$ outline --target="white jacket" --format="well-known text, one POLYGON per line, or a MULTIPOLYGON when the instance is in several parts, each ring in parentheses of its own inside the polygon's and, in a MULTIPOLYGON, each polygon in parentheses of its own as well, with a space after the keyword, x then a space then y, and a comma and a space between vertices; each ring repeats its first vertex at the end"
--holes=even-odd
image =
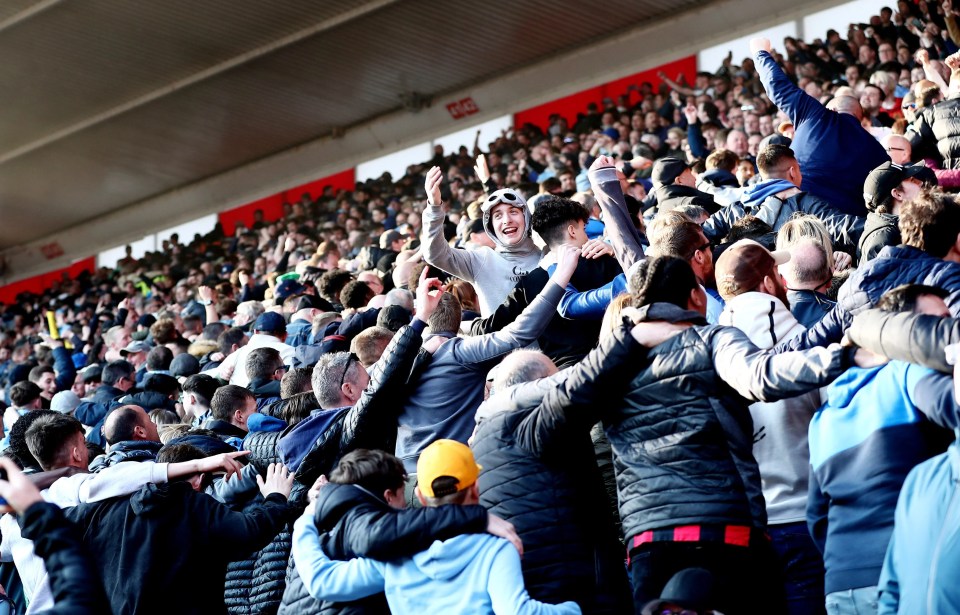
MULTIPOLYGON (((749 406, 754 425, 754 444, 753 451, 759 467, 769 524, 773 525, 805 521, 809 472, 808 430, 810 420, 821 404, 820 391, 814 391, 804 395, 770 403, 755 403, 749 406)), ((718 324, 737 327, 748 336, 751 342, 760 348, 766 349, 805 332, 805 327, 798 322, 784 303, 774 296, 757 292, 748 292, 727 300, 718 324)))

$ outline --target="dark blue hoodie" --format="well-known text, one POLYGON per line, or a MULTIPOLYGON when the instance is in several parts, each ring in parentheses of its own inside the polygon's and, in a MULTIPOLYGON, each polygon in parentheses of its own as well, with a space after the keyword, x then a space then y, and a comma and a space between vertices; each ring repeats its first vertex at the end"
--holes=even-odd
POLYGON ((350 409, 350 406, 333 409, 321 409, 313 411, 309 417, 296 425, 278 441, 277 450, 281 461, 291 472, 296 472, 306 456, 331 425, 350 409))
POLYGON ((893 361, 885 365, 869 369, 851 368, 828 387, 828 402, 814 415, 809 428, 809 445, 811 470, 808 497, 807 518, 811 534, 823 553, 826 570, 825 589, 827 593, 876 585, 893 528, 895 508, 902 484, 913 467, 946 449, 953 435, 935 425, 952 428, 957 422, 956 415, 923 405, 917 392, 929 387, 932 380, 950 377, 925 368, 899 361, 893 361))

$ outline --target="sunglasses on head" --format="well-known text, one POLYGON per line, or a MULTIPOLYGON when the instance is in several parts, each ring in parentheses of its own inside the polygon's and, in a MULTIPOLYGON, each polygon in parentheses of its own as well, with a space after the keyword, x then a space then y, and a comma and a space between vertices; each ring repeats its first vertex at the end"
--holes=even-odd
POLYGON ((488 197, 486 201, 489 204, 504 202, 509 203, 520 203, 521 199, 516 193, 510 192, 504 192, 499 194, 494 194, 488 197))
POLYGON ((342 388, 345 381, 345 378, 351 366, 351 363, 355 361, 359 363, 359 358, 356 354, 351 352, 348 357, 343 371, 340 379, 338 388, 342 388))

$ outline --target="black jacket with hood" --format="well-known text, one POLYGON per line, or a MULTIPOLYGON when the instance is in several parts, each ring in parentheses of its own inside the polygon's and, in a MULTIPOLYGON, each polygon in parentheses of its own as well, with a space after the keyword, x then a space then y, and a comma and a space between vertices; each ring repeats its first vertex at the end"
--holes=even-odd
POLYGON ((280 530, 291 514, 284 495, 273 493, 243 513, 233 511, 205 494, 197 493, 187 481, 158 485, 150 484, 129 496, 76 506, 65 511, 66 516, 83 530, 83 541, 102 580, 113 613, 166 614, 173 610, 180 615, 206 615, 226 613, 222 586, 218 581, 224 577, 227 563, 266 545, 280 530))
POLYGON ((774 401, 804 393, 829 383, 851 365, 852 350, 835 346, 777 355, 757 348, 738 328, 708 325, 701 314, 664 303, 655 303, 640 309, 642 320, 691 324, 685 330, 646 352, 646 360, 633 362, 634 372, 625 397, 612 399, 602 414, 606 433, 613 448, 623 531, 628 541, 644 531, 687 525, 741 525, 761 529, 766 527, 766 512, 757 463, 753 456, 753 425, 748 406, 751 401, 774 401))

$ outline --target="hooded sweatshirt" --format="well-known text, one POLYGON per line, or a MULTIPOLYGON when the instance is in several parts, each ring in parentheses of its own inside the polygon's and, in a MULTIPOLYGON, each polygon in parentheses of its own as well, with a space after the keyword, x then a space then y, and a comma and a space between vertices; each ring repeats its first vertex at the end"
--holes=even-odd
POLYGON ((316 598, 341 601, 355 600, 384 590, 391 610, 395 614, 454 613, 461 615, 513 614, 522 615, 558 614, 569 615, 582 613, 574 602, 550 605, 531 600, 524 587, 519 555, 513 546, 506 540, 486 534, 468 534, 433 543, 430 548, 411 557, 385 563, 363 558, 341 561, 331 561, 320 547, 318 530, 309 515, 304 515, 295 523, 293 541, 293 560, 309 592, 316 598))
POLYGON ((484 247, 471 251, 454 249, 445 240, 443 233, 444 214, 440 206, 427 205, 423 213, 423 233, 424 259, 427 263, 473 284, 478 296, 482 317, 490 316, 503 301, 519 280, 528 272, 538 266, 541 252, 531 237, 531 215, 528 207, 523 207, 525 221, 524 238, 517 245, 509 246, 502 243, 493 231, 490 216, 490 209, 485 202, 483 213, 483 227, 496 246, 496 250, 484 247))
POLYGON ((744 189, 742 195, 741 202, 745 208, 759 208, 765 200, 769 197, 790 189, 797 188, 794 184, 786 180, 780 179, 769 179, 744 189))
POLYGON ((823 553, 826 568, 825 589, 827 593, 877 585, 888 543, 894 528, 895 511, 902 484, 914 466, 945 450, 951 433, 936 427, 934 422, 946 426, 950 421, 923 404, 916 392, 924 392, 926 380, 937 376, 932 370, 899 361, 893 361, 870 369, 854 367, 843 374, 828 388, 827 401, 811 421, 809 431, 810 473, 808 523, 811 534, 823 553))
MULTIPOLYGON (((754 438, 753 452, 759 466, 762 488, 768 515, 768 523, 772 525, 805 521, 809 472, 808 433, 809 422, 820 406, 820 392, 815 390, 799 396, 775 402, 758 402, 750 405, 749 409, 753 420, 754 438)), ((806 330, 779 299, 768 294, 757 292, 748 292, 728 299, 718 324, 736 327, 745 333, 753 344, 762 349, 771 348, 779 342, 795 337, 806 330)))

